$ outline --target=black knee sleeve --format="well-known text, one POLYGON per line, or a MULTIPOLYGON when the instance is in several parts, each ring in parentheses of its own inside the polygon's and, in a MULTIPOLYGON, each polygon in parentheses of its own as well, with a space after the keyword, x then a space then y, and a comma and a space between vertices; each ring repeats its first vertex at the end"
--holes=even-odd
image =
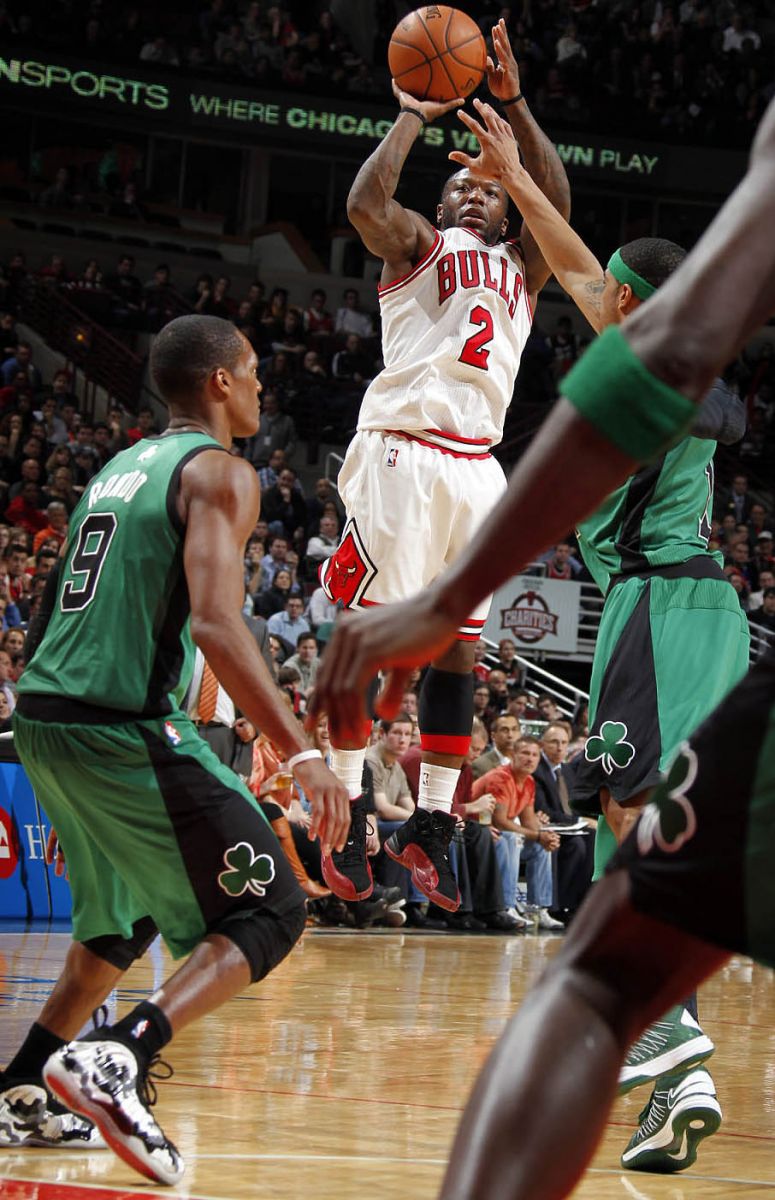
POLYGON ((159 932, 152 918, 147 916, 134 923, 131 938, 125 939, 117 935, 102 935, 80 943, 94 954, 122 971, 126 970, 139 958, 144 954, 159 932))
POLYGON ((443 671, 432 667, 427 671, 420 693, 418 708, 418 719, 423 749, 439 753, 467 754, 474 716, 472 675, 443 671))
POLYGON ((209 932, 220 934, 235 943, 248 962, 251 972, 251 982, 255 983, 262 979, 284 959, 300 938, 306 924, 306 905, 302 902, 280 915, 265 907, 239 910, 228 915, 209 932))

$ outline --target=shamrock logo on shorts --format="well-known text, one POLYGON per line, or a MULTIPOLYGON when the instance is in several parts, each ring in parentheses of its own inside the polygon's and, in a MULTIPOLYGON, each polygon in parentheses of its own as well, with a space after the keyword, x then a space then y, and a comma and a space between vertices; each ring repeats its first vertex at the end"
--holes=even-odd
POLYGON ((688 743, 684 741, 670 766, 667 777, 655 792, 653 798, 645 807, 637 827, 638 848, 641 854, 646 854, 655 846, 667 853, 675 853, 695 834, 697 825, 694 808, 686 794, 691 788, 697 776, 697 755, 688 743))
POLYGON ((267 854, 255 855, 253 849, 248 843, 241 842, 225 851, 224 862, 230 869, 219 874, 218 881, 220 888, 232 897, 240 897, 248 888, 257 896, 265 896, 266 886, 272 882, 275 877, 275 866, 273 858, 267 854))
POLYGON ((635 747, 629 742, 625 740, 628 732, 626 724, 622 722, 607 721, 602 724, 599 735, 591 736, 587 740, 584 753, 587 761, 592 762, 600 761, 606 774, 611 775, 616 767, 623 769, 629 765, 636 753, 635 747))

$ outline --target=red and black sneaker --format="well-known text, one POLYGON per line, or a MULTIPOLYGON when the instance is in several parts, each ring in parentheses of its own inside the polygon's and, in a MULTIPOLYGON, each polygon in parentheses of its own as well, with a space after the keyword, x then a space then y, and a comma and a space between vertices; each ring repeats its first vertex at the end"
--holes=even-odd
POLYGON ((365 899, 371 895, 373 887, 372 871, 366 855, 367 814, 365 798, 361 796, 351 803, 351 824, 348 839, 343 850, 339 852, 334 850, 330 855, 321 854, 322 875, 326 883, 335 895, 344 900, 355 901, 365 899))
POLYGON ((449 911, 456 911, 461 903, 460 893, 448 858, 448 848, 458 822, 454 816, 437 810, 428 811, 418 807, 407 821, 384 842, 384 849, 388 855, 411 871, 413 881, 418 889, 438 906, 449 911))

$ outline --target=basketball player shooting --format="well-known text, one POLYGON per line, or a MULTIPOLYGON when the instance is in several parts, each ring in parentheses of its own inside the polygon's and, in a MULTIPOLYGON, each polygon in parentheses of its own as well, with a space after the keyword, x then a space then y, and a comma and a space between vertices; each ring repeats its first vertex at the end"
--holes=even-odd
MULTIPOLYGON (((461 1118, 440 1200, 558 1200, 572 1193, 602 1134, 628 1046, 646 1027, 737 952, 775 966, 775 900, 771 885, 773 810, 775 803, 775 652, 767 653, 680 751, 636 826, 583 906, 553 962, 507 1027, 484 1067, 461 1118)), ((438 654, 448 646, 464 613, 596 506, 631 474, 635 463, 649 460, 685 436, 716 375, 775 312, 775 101, 762 119, 746 175, 691 253, 658 291, 621 324, 606 329, 562 382, 562 396, 512 475, 506 497, 450 571, 411 601, 341 622, 316 681, 316 699, 340 737, 356 726, 363 712, 363 692, 377 662, 393 668, 379 709, 387 716, 397 711, 409 671, 432 649, 438 654)))
MULTIPOLYGON (((426 125, 463 103, 460 98, 443 103, 417 100, 392 84, 400 110, 394 126, 357 174, 348 199, 348 215, 368 250, 383 259, 380 292, 385 367, 365 393, 355 434, 338 479, 347 517, 339 547, 328 561, 321 580, 330 600, 354 610, 401 600, 428 586, 474 539, 479 526, 503 495, 506 480, 490 449, 501 440, 504 421, 537 296, 551 272, 525 225, 517 241, 507 241, 509 197, 501 184, 470 169, 457 170, 444 184, 435 223, 396 202, 395 193, 406 157, 426 125)), ((446 852, 456 823, 450 811, 462 761, 467 753, 473 720, 473 648, 488 615, 489 598, 467 613, 451 646, 435 658, 425 677, 419 701, 422 759, 417 810, 386 843, 386 853, 410 869, 420 891, 442 907, 453 912, 461 902, 446 852)), ((496 62, 488 58, 486 68, 491 95, 500 103, 520 144, 526 169, 544 194, 565 218, 570 209, 567 177, 554 147, 536 124, 521 93, 517 66, 502 19, 492 32, 496 62)), ((366 855, 366 816, 360 788, 368 729, 362 724, 347 740, 333 740, 331 767, 348 790, 352 803, 352 825, 347 847, 323 856, 323 874, 332 891, 346 900, 368 897, 373 885, 366 855)))

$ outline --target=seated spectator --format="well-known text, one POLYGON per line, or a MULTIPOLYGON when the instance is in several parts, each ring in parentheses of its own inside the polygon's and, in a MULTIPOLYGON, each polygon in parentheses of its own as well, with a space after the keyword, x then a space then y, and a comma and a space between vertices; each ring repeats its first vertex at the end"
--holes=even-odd
POLYGON ((247 595, 253 599, 260 590, 263 579, 262 559, 265 553, 265 543, 256 537, 251 537, 247 543, 244 561, 245 571, 245 584, 247 595))
POLYGON ((257 469, 267 465, 273 450, 280 449, 284 451, 286 462, 292 459, 295 449, 297 436, 294 424, 291 418, 281 411, 277 396, 270 388, 263 392, 261 400, 261 412, 258 430, 246 443, 245 456, 257 469))
POLYGON ((775 586, 764 589, 761 607, 748 611, 748 620, 753 624, 768 631, 775 635, 775 586))
POLYGON ((773 553, 773 535, 771 531, 764 529, 758 535, 754 552, 753 564, 761 587, 761 571, 775 571, 775 557, 773 553))
POLYGON ((142 284, 134 273, 135 261, 133 255, 123 254, 119 257, 116 270, 105 275, 103 285, 112 297, 112 320, 117 324, 136 329, 141 322, 141 314, 143 298, 142 284))
POLYGON ((268 543, 268 552, 264 557, 261 564, 263 575, 262 591, 266 591, 274 585, 276 573, 281 569, 287 569, 290 578, 291 572, 288 561, 289 545, 288 539, 284 536, 276 535, 271 537, 268 543))
POLYGON ((33 538, 33 552, 37 553, 42 543, 48 539, 53 539, 61 546, 66 540, 68 524, 68 513, 66 507, 62 501, 55 500, 48 503, 45 510, 47 524, 36 533, 33 538))
POLYGON ((332 365, 332 377, 340 383, 347 385, 362 392, 369 383, 373 374, 374 364, 370 356, 364 352, 359 334, 351 333, 346 336, 344 349, 340 350, 333 356, 332 365))
POLYGON ((306 512, 306 507, 303 496, 295 486, 297 474, 289 467, 285 465, 279 473, 277 483, 262 493, 261 509, 272 533, 285 534, 290 542, 298 537, 303 537, 306 512))
POLYGON ((70 277, 63 257, 59 254, 52 254, 48 264, 40 269, 37 273, 38 277, 48 283, 52 288, 60 287, 69 282, 70 277))
POLYGON ((157 266, 152 279, 145 285, 143 304, 145 312, 147 328, 152 332, 157 332, 176 315, 175 295, 171 280, 171 272, 168 264, 162 263, 157 266))
POLYGON ((320 518, 319 527, 319 534, 309 539, 306 551, 306 558, 316 563, 320 563, 328 559, 337 549, 339 542, 339 526, 336 517, 328 514, 320 518))
POLYGON ((284 666, 295 668, 298 672, 301 680, 300 689, 306 699, 314 687, 317 673, 319 667, 318 648, 314 632, 300 634, 296 644, 296 652, 286 659, 284 666))
POLYGON ((52 449, 59 445, 67 444, 68 438, 67 428, 61 417, 57 415, 57 401, 53 394, 44 398, 39 409, 35 413, 35 418, 42 423, 47 446, 52 449))
POLYGON ((548 693, 540 693, 537 698, 536 705, 542 719, 553 722, 562 720, 563 715, 554 698, 548 693))
POLYGON ((216 278, 211 294, 200 311, 206 315, 210 315, 229 320, 233 317, 238 307, 230 295, 231 279, 225 275, 216 278))
POLYGON ((311 535, 317 531, 320 519, 323 515, 327 505, 333 505, 335 512, 341 524, 344 516, 344 510, 335 487, 328 478, 322 477, 315 482, 315 495, 306 499, 307 511, 307 532, 311 535))
POLYGON ((309 306, 303 312, 304 329, 308 336, 327 337, 334 332, 334 319, 325 307, 326 301, 326 293, 321 289, 314 289, 311 294, 309 306))
POLYGON ((519 722, 515 717, 506 714, 496 718, 491 728, 492 748, 484 753, 472 763, 472 772, 475 781, 496 767, 510 764, 513 758, 514 747, 521 734, 519 722))
POLYGON ((360 310, 358 293, 356 289, 349 288, 344 291, 343 298, 343 305, 337 311, 335 321, 335 332, 344 336, 351 333, 356 333, 361 338, 369 338, 373 336, 374 332, 373 322, 370 316, 360 310))
POLYGON ((516 916, 517 893, 520 858, 525 862, 528 907, 537 912, 538 929, 559 930, 563 924, 551 917, 549 911, 553 904, 552 855, 560 848, 560 836, 544 827, 535 809, 535 785, 532 775, 539 763, 540 751, 537 739, 527 736, 516 741, 513 760, 507 764, 488 771, 472 784, 472 799, 493 797, 496 803, 492 813, 492 824, 500 833, 496 848, 501 874, 506 911, 516 916))
POLYGON ((516 643, 510 638, 501 638, 498 647, 498 667, 505 673, 507 685, 510 690, 519 684, 522 676, 522 670, 517 660, 516 649, 516 643))
POLYGON ((508 704, 509 696, 507 675, 500 667, 491 669, 487 682, 490 690, 491 700, 490 708, 494 716, 505 712, 508 704))
POLYGON ((467 761, 470 765, 485 753, 489 740, 488 732, 483 722, 479 718, 475 717, 473 719, 471 739, 467 756, 467 761))
POLYGON ((751 559, 747 540, 741 538, 732 543, 725 557, 725 565, 731 566, 745 579, 749 592, 757 588, 757 572, 755 563, 751 559))
POLYGON ((334 622, 337 614, 337 608, 329 599, 321 585, 315 589, 310 598, 306 612, 306 616, 313 630, 317 632, 321 626, 334 622))
POLYGON ((486 724, 488 717, 488 712, 491 702, 491 695, 489 687, 487 683, 482 682, 474 685, 474 716, 486 724))
POLYGON ((266 622, 269 633, 280 638, 285 645, 291 647, 291 653, 295 651, 298 639, 302 634, 310 632, 310 627, 303 615, 303 599, 299 596, 290 595, 286 601, 284 609, 271 615, 266 622))
POLYGON ((76 412, 78 405, 77 399, 71 388, 71 378, 67 370, 61 369, 54 373, 51 385, 51 391, 56 403, 59 414, 65 420, 64 409, 65 405, 71 405, 76 412))
MULTIPOLYGON (((572 788, 573 768, 566 761, 572 729, 567 722, 551 721, 543 731, 540 744, 541 749, 540 760, 534 772, 536 810, 557 826, 575 824, 577 819, 570 806, 570 793, 572 788)), ((588 822, 589 832, 574 836, 562 836, 557 864, 557 908, 568 920, 579 908, 591 884, 594 852, 593 822, 588 822)))
POLYGON ((486 664, 484 660, 488 652, 488 647, 486 642, 481 638, 474 644, 474 663, 473 672, 475 681, 482 682, 486 681, 490 672, 490 667, 486 664))
POLYGON ((10 679, 13 683, 17 682, 24 668, 24 648, 26 637, 24 630, 19 626, 10 626, 0 640, 0 649, 9 656, 11 664, 10 679))
POLYGON ((32 361, 32 347, 27 341, 18 341, 15 355, 4 362, 0 368, 0 376, 3 386, 11 386, 18 372, 25 372, 26 380, 31 389, 36 392, 40 389, 42 382, 41 373, 32 361))
POLYGON ((759 573, 759 590, 750 594, 749 601, 749 611, 755 610, 761 607, 763 602, 763 596, 766 589, 775 587, 775 571, 768 568, 762 568, 759 573))
POLYGON ((574 557, 572 545, 566 541, 558 543, 544 559, 547 563, 547 578, 569 580, 573 579, 582 572, 582 564, 574 557))
POLYGON ((0 691, 7 707, 9 714, 13 712, 16 704, 16 689, 12 677, 13 670, 10 655, 4 650, 0 650, 0 691))
POLYGON ((736 592, 742 609, 746 612, 748 611, 751 592, 748 582, 738 569, 731 565, 725 565, 723 572, 736 592))
POLYGON ((21 492, 26 483, 31 482, 39 486, 41 482, 43 474, 43 469, 40 462, 36 459, 32 458, 25 458, 21 463, 18 480, 11 485, 9 489, 8 496, 9 501, 14 500, 21 492))
POLYGON ((68 516, 71 515, 80 498, 73 485, 74 478, 72 467, 59 466, 52 473, 42 494, 42 502, 47 505, 53 501, 60 500, 64 503, 68 516))
POLYGON ((287 311, 284 318, 282 335, 271 343, 271 349, 274 354, 282 352, 295 357, 297 363, 301 360, 307 349, 303 336, 303 324, 301 315, 298 310, 292 308, 287 311))
POLYGON ((24 601, 29 587, 29 577, 27 573, 28 555, 26 545, 19 541, 12 541, 6 546, 3 556, 0 574, 0 580, 4 585, 8 601, 17 605, 24 601))
POLYGON ((158 435, 158 431, 155 425, 153 409, 149 406, 143 406, 137 411, 137 424, 127 430, 126 435, 129 446, 134 445, 141 440, 158 435))
POLYGON ((195 312, 200 314, 209 315, 207 308, 212 294, 213 286, 213 280, 211 275, 207 273, 202 273, 197 279, 193 288, 189 294, 188 298, 193 307, 195 312))
POLYGON ((261 318, 261 330, 262 346, 270 347, 272 342, 279 339, 282 335, 284 327, 284 321, 287 309, 287 302, 288 294, 287 289, 276 287, 271 293, 264 312, 261 318))
POLYGON ((299 595, 299 588, 294 586, 293 577, 288 566, 283 565, 276 573, 274 579, 270 586, 262 589, 253 601, 253 611, 260 617, 270 618, 277 612, 282 612, 287 603, 290 596, 299 595))
MULTIPOLYGON (((301 686, 301 674, 297 668, 288 664, 290 659, 286 658, 285 662, 279 667, 277 675, 277 685, 281 693, 286 697, 290 707, 296 716, 302 717, 306 709, 306 699, 301 686)), ((290 649, 290 645, 280 638, 286 650, 290 649)))
POLYGON ((8 505, 5 512, 5 519, 24 530, 30 538, 48 525, 46 513, 41 509, 41 491, 37 483, 28 481, 23 484, 20 492, 8 505))

